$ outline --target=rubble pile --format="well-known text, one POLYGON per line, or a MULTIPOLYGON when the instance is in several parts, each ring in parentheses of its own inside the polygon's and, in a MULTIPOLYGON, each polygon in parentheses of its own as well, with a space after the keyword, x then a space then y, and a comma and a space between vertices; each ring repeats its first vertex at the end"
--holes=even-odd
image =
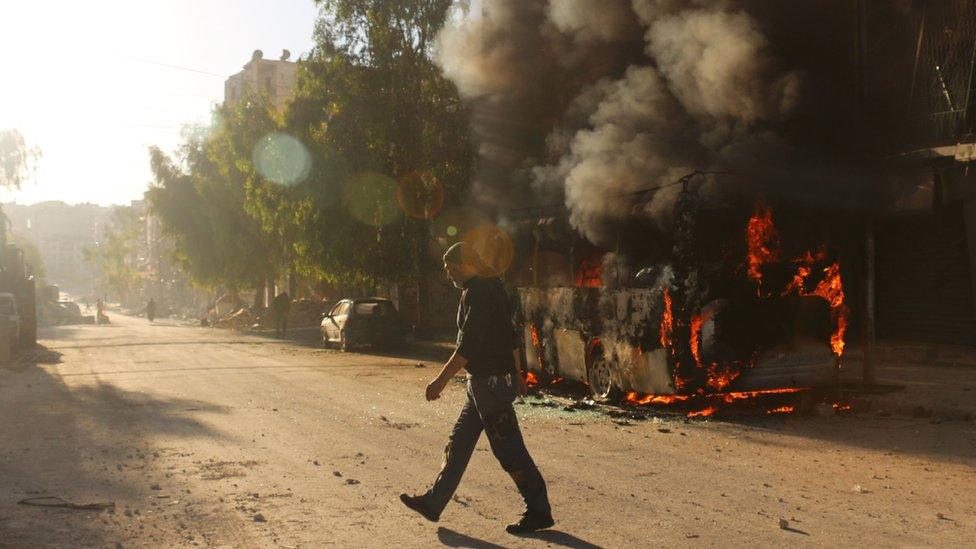
MULTIPOLYGON (((216 327, 240 330, 253 329, 270 329, 274 327, 275 318, 273 309, 257 307, 250 308, 242 306, 217 317, 215 308, 210 310, 209 321, 216 327)), ((320 324, 323 313, 326 309, 326 304, 318 300, 303 298, 292 302, 288 314, 288 328, 298 328, 315 327, 320 324)))
POLYGON ((322 301, 304 298, 293 302, 289 311, 289 316, 288 320, 289 326, 297 328, 318 326, 322 319, 322 315, 325 311, 325 305, 322 301))
POLYGON ((242 330, 250 328, 256 324, 264 324, 269 315, 264 311, 257 311, 246 308, 241 308, 236 311, 217 320, 215 324, 216 327, 242 330))
POLYGON ((51 326, 77 324, 94 324, 95 320, 94 316, 90 315, 83 315, 78 305, 72 302, 58 302, 45 300, 37 302, 37 309, 38 325, 43 326, 51 326))

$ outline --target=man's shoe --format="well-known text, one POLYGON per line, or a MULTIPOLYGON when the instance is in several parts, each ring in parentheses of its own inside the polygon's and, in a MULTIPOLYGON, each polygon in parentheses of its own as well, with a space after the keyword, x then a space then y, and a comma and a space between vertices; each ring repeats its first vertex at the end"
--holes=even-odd
POLYGON ((440 514, 431 509, 426 502, 423 496, 412 496, 404 493, 400 495, 400 499, 405 506, 418 513, 431 522, 438 522, 440 514))
POLYGON ((506 526, 506 531, 511 534, 522 534, 529 533, 549 528, 555 524, 550 514, 543 515, 538 513, 526 512, 520 518, 517 522, 510 524, 506 526))

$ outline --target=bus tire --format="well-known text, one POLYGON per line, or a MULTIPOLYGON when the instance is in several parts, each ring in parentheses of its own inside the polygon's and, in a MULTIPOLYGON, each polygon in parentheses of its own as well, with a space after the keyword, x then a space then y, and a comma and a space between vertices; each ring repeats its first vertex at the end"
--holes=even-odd
POLYGON ((619 401, 622 395, 622 391, 617 386, 613 379, 611 363, 605 356, 601 349, 597 348, 593 352, 591 359, 588 364, 587 371, 587 379, 589 390, 594 401, 607 403, 619 401))

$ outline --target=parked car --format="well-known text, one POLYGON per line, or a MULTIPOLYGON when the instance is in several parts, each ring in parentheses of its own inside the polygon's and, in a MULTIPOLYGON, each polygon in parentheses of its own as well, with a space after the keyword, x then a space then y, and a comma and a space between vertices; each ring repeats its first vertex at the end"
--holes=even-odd
POLYGON ((337 345, 341 350, 345 351, 355 347, 367 345, 373 347, 389 346, 401 344, 405 341, 406 329, 392 301, 382 298, 366 298, 362 299, 345 299, 340 301, 327 313, 323 317, 321 324, 321 332, 324 346, 337 345))
POLYGON ((10 293, 0 293, 0 315, 8 318, 11 330, 10 334, 11 348, 15 348, 19 346, 21 331, 20 315, 19 315, 15 296, 10 293))
POLYGON ((80 307, 77 303, 70 301, 59 301, 58 304, 66 311, 70 318, 79 318, 83 315, 80 307))

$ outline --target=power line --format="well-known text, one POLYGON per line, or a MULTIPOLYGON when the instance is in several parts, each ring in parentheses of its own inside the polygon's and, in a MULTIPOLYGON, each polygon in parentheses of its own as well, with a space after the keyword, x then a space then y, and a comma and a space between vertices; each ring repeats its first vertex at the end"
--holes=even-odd
POLYGON ((220 74, 203 70, 180 66, 156 61, 140 58, 128 57, 125 59, 169 68, 177 70, 181 70, 216 77, 227 79, 228 75, 220 74))
MULTIPOLYGON (((201 74, 209 76, 218 77, 226 80, 227 79, 235 75, 226 75, 198 69, 141 58, 131 57, 125 57, 130 60, 155 65, 172 69, 179 70, 201 74)), ((272 81, 271 85, 276 88, 293 91, 293 86, 289 86, 272 81)))

